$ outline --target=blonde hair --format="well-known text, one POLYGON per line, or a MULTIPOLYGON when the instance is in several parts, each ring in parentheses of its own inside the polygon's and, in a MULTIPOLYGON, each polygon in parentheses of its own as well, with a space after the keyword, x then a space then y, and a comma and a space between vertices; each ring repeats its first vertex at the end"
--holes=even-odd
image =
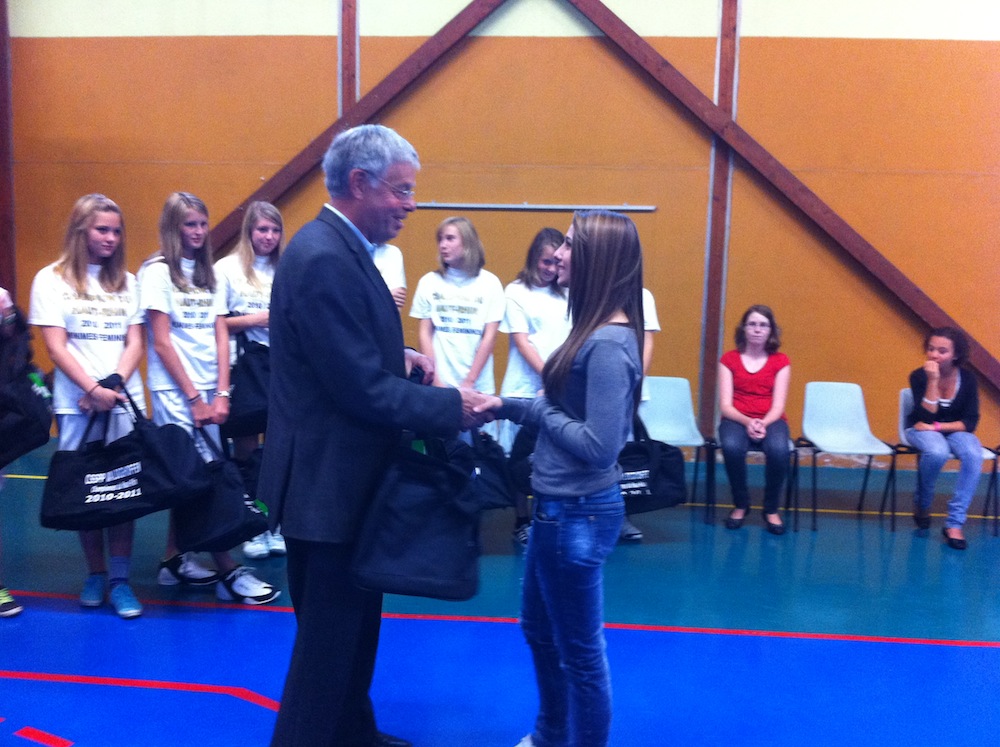
POLYGON ((252 243, 252 232, 260 220, 267 220, 277 225, 282 234, 274 251, 268 257, 270 264, 276 266, 283 248, 284 240, 284 230, 282 216, 276 207, 270 203, 262 201, 256 201, 249 204, 245 213, 241 228, 239 241, 234 251, 239 260, 242 269, 249 283, 256 287, 261 287, 254 268, 255 254, 252 243))
POLYGON ((88 231, 94 224, 99 213, 114 213, 119 216, 121 223, 120 241, 114 253, 102 261, 97 280, 106 292, 122 292, 126 286, 125 247, 125 222, 120 206, 104 195, 95 193, 79 197, 72 210, 63 243, 62 253, 55 265, 55 272, 80 294, 84 294, 87 288, 89 256, 88 249, 88 231))
MULTIPOLYGON (((188 210, 194 210, 208 218, 208 211, 204 202, 193 194, 182 192, 175 192, 168 197, 162 210, 159 222, 159 250, 150 257, 147 262, 163 260, 168 266, 172 284, 181 291, 189 291, 189 285, 183 274, 181 267, 183 248, 180 229, 184 222, 188 210)), ((194 258, 195 267, 192 279, 193 286, 215 292, 216 284, 212 261, 211 235, 206 233, 205 241, 201 249, 194 258)))
MULTIPOLYGON (((476 230, 471 222, 463 217, 449 217, 440 223, 436 232, 436 237, 439 242, 442 231, 448 226, 454 226, 462 240, 464 261, 462 270, 473 276, 478 276, 479 272, 485 265, 485 250, 476 230)), ((447 269, 439 255, 439 274, 444 275, 447 269)))

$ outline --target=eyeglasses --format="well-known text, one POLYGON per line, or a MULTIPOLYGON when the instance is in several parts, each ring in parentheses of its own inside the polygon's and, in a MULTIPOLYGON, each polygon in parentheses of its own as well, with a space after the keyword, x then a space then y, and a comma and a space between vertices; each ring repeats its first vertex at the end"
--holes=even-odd
POLYGON ((757 328, 766 329, 771 327, 770 323, 765 321, 766 322, 752 321, 747 321, 744 326, 750 328, 757 328))
POLYGON ((415 190, 401 187, 392 184, 366 170, 362 169, 368 176, 380 182, 388 188, 397 199, 402 200, 412 200, 415 196, 415 190))

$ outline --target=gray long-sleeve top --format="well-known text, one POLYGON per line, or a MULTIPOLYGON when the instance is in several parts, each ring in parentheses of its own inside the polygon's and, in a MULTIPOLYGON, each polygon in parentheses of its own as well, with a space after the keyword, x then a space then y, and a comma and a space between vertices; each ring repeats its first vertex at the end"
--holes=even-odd
POLYGON ((582 346, 573 363, 564 391, 557 401, 544 395, 531 400, 505 398, 497 416, 519 423, 538 425, 539 435, 534 455, 531 483, 536 494, 558 497, 573 497, 587 495, 607 488, 620 481, 621 472, 617 459, 631 431, 635 389, 641 381, 642 367, 638 340, 630 327, 611 324, 597 329, 582 346))

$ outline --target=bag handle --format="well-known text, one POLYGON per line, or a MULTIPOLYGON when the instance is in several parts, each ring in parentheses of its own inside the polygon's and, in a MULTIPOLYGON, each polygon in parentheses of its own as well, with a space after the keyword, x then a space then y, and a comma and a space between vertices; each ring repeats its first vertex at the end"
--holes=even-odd
POLYGON ((635 441, 646 441, 650 440, 650 437, 647 428, 636 411, 633 416, 633 437, 635 441))
POLYGON ((196 434, 201 436, 202 440, 206 443, 216 460, 225 461, 227 458, 221 448, 208 434, 203 427, 195 427, 194 430, 196 434))
MULTIPOLYGON (((92 413, 82 436, 80 448, 83 448, 88 442, 88 437, 96 421, 99 417, 103 417, 104 421, 104 434, 103 439, 105 444, 106 443, 111 411, 97 412, 92 413)), ((118 402, 115 406, 120 406, 132 417, 133 424, 141 420, 145 420, 145 417, 123 384, 122 391, 126 396, 128 405, 131 407, 131 413, 125 402, 118 402)))

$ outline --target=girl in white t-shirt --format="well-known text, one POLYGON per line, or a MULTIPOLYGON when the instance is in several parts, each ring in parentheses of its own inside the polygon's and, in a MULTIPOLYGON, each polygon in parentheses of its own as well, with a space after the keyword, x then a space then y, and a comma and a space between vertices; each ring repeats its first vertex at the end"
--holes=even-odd
POLYGON ((419 319, 419 341, 421 353, 435 360, 435 385, 475 389, 482 392, 495 393, 493 352, 498 328, 504 313, 504 298, 502 285, 495 275, 482 269, 485 264, 485 251, 472 222, 460 217, 451 217, 442 222, 437 229, 440 268, 423 276, 416 289, 410 316, 419 319))
MULTIPOLYGON (((244 332, 250 340, 269 347, 269 309, 272 283, 283 245, 283 222, 281 214, 275 206, 267 202, 257 201, 249 204, 245 213, 238 242, 233 252, 215 263, 216 277, 225 300, 228 315, 225 320, 230 336, 244 332)), ((254 559, 286 554, 285 542, 280 533, 268 531, 242 544, 244 556, 254 559)), ((261 434, 233 437, 234 457, 238 463, 246 464, 260 444, 261 434)), ((247 485, 250 495, 256 495, 256 485, 247 485)))
MULTIPOLYGON (((501 389, 501 396, 532 399, 542 388, 541 372, 548 357, 564 342, 570 331, 571 323, 568 314, 566 289, 558 285, 554 253, 564 241, 563 233, 553 228, 543 228, 535 236, 528 250, 524 265, 517 278, 505 288, 505 314, 499 330, 510 335, 509 358, 501 389)), ((523 546, 527 545, 530 523, 530 510, 526 494, 518 491, 513 538, 523 546)), ((511 421, 501 421, 499 441, 509 453, 519 426, 511 421)))
MULTIPOLYGON (((149 339, 148 380, 153 408, 153 419, 157 424, 176 423, 192 433, 199 426, 221 446, 218 425, 224 422, 229 412, 229 334, 225 318, 227 311, 225 299, 214 273, 206 205, 190 193, 176 192, 167 197, 159 222, 160 249, 145 262, 139 272, 140 304, 145 313, 149 339)), ((206 569, 189 553, 179 553, 171 518, 164 561, 160 563, 158 583, 169 586, 180 584, 203 586, 215 584, 218 599, 260 605, 274 600, 281 593, 255 577, 249 568, 237 565, 228 552, 212 553, 219 570, 206 569)), ((212 455, 199 436, 195 441, 208 461, 212 455)))
MULTIPOLYGON (((87 439, 115 440, 133 430, 131 414, 117 406, 124 401, 123 383, 137 403, 145 399, 137 367, 143 353, 142 316, 139 310, 135 276, 125 270, 125 225, 120 207, 104 195, 92 194, 80 198, 72 209, 60 259, 38 272, 31 287, 30 323, 39 327, 46 348, 56 368, 53 392, 54 410, 58 425, 60 450, 72 450, 80 447, 92 413, 108 413, 106 432, 98 420, 87 439)), ((135 524, 130 521, 108 528, 78 532, 89 574, 79 598, 84 607, 100 607, 107 596, 121 618, 135 618, 143 611, 128 582, 135 524), (105 557, 105 536, 110 556, 110 569, 105 557)))

